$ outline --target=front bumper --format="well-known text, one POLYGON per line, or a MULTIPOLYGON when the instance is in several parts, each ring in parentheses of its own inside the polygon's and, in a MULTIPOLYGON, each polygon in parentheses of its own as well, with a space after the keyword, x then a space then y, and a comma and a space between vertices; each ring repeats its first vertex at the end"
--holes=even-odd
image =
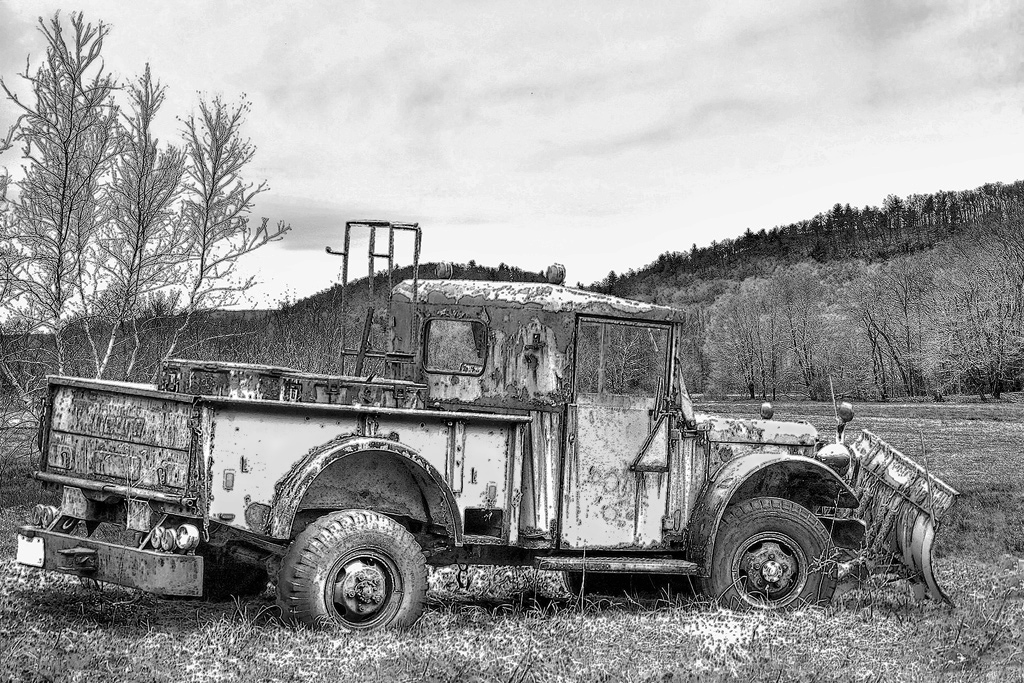
POLYGON ((150 550, 144 550, 28 526, 18 528, 18 544, 17 561, 22 564, 143 590, 154 594, 198 597, 202 595, 204 565, 202 557, 197 555, 180 555, 150 550))

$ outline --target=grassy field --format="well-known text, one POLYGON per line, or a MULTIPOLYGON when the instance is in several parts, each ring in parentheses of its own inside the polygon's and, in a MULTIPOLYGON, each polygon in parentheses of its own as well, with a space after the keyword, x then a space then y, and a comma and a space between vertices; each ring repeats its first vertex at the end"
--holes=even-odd
MULTIPOLYGON (((917 459, 921 454, 921 432, 931 468, 964 494, 940 533, 939 577, 958 606, 911 602, 906 584, 874 582, 837 600, 829 609, 807 609, 787 614, 739 613, 719 608, 690 595, 570 601, 555 577, 537 572, 475 569, 469 591, 455 588, 447 571, 432 574, 431 604, 421 621, 410 631, 350 635, 281 627, 275 618, 271 593, 239 604, 163 599, 115 587, 96 588, 73 579, 39 573, 13 564, 13 530, 27 510, 22 504, 0 512, 0 681, 204 681, 465 680, 498 681, 738 680, 745 681, 1024 681, 1024 603, 1021 572, 1007 553, 1021 553, 1021 479, 1017 465, 1024 428, 1024 407, 1014 404, 860 404, 853 427, 870 429, 917 459)), ((777 419, 807 419, 824 431, 831 428, 830 407, 805 403, 777 404, 777 419)), ((757 402, 705 403, 707 412, 754 415, 757 402)))

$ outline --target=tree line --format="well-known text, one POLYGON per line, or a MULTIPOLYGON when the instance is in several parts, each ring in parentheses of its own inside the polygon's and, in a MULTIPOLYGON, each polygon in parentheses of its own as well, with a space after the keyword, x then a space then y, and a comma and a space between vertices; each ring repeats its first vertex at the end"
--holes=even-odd
POLYGON ((738 238, 715 241, 705 247, 692 246, 689 251, 664 252, 648 266, 619 274, 612 271, 603 280, 592 284, 592 288, 621 296, 655 295, 666 286, 688 284, 692 278, 711 279, 726 276, 737 279, 769 272, 778 265, 810 260, 822 263, 839 260, 861 259, 876 261, 929 249, 959 234, 1019 215, 1024 205, 1024 180, 1010 183, 988 183, 972 190, 950 191, 911 195, 904 198, 891 194, 886 197, 881 207, 867 205, 862 208, 838 203, 808 219, 756 231, 749 228, 738 238))
POLYGON ((715 298, 687 305, 691 315, 688 370, 692 386, 715 393, 736 393, 771 398, 782 392, 820 400, 829 398, 833 386, 841 395, 880 400, 911 396, 930 396, 939 401, 949 394, 977 394, 983 398, 1021 389, 1024 382, 1024 229, 1020 216, 1012 216, 968 230, 926 251, 898 256, 879 262, 857 259, 820 263, 806 261, 777 268, 772 272, 725 284, 715 298))

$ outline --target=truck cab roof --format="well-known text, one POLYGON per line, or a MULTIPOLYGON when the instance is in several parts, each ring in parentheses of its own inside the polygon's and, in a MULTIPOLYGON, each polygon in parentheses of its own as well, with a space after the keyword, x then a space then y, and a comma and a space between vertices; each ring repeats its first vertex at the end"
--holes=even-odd
POLYGON ((415 293, 413 280, 404 280, 393 289, 393 297, 396 302, 411 302, 416 299, 428 305, 452 305, 497 308, 533 309, 553 313, 573 313, 664 322, 685 322, 685 313, 672 308, 554 284, 531 282, 503 282, 472 280, 419 280, 415 293))

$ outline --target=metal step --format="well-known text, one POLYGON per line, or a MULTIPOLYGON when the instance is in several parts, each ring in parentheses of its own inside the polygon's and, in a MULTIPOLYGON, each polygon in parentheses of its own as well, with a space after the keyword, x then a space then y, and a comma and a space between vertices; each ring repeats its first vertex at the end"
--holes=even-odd
POLYGON ((502 539, 492 536, 469 534, 464 534, 463 541, 465 545, 504 545, 505 543, 502 539))
POLYGON ((671 574, 680 575, 698 574, 700 567, 695 563, 683 560, 660 558, 585 557, 573 556, 570 557, 542 557, 534 559, 534 566, 540 570, 561 571, 582 571, 604 573, 671 574))

